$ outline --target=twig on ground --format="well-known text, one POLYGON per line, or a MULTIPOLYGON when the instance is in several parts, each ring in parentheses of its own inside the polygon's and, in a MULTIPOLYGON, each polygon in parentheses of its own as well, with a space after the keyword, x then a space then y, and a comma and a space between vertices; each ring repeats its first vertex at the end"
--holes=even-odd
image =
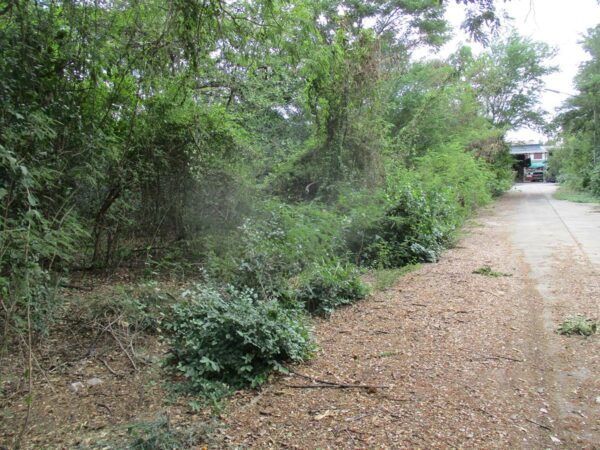
POLYGON ((485 359, 483 360, 489 359, 506 360, 516 362, 525 362, 523 360, 505 356, 499 355, 485 355, 479 354, 480 358, 481 359, 485 359))
POLYGON ((112 411, 110 407, 106 405, 101 403, 97 403, 97 406, 106 409, 108 411, 109 415, 112 415, 112 411))
POLYGON ((340 384, 315 384, 303 385, 285 384, 286 387, 304 389, 321 388, 342 389, 363 389, 372 390, 390 388, 386 385, 360 385, 344 384, 338 383, 340 384))
POLYGON ((549 431, 552 431, 552 428, 546 425, 542 424, 539 423, 530 419, 526 418, 525 419, 526 421, 531 423, 541 428, 545 429, 549 431))
POLYGON ((123 375, 118 373, 112 369, 105 359, 101 358, 98 358, 109 371, 110 372, 114 375, 118 377, 122 377, 123 375))
POLYGON ((138 368, 133 358, 126 349, 120 340, 116 335, 112 329, 113 328, 111 328, 107 330, 115 340, 116 341, 123 352, 127 356, 133 367, 135 371, 138 371, 138 368))
POLYGON ((288 368, 288 371, 292 374, 297 376, 311 381, 317 384, 309 385, 286 385, 287 387, 298 388, 343 388, 374 389, 386 389, 390 387, 387 385, 375 385, 355 384, 341 383, 324 380, 320 379, 300 373, 288 368))
POLYGON ((64 288, 78 290, 89 292, 93 291, 93 288, 88 286, 77 285, 68 283, 59 283, 60 288, 64 288))

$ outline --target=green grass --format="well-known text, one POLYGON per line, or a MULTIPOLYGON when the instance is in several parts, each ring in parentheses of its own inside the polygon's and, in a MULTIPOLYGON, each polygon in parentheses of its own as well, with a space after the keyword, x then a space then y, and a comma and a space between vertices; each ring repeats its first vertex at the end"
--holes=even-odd
POLYGON ((599 322, 588 318, 583 315, 568 316, 560 325, 557 330, 557 333, 563 335, 572 336, 570 335, 590 336, 597 333, 599 325, 599 322))
POLYGON ((400 268, 388 269, 378 269, 373 271, 374 281, 373 286, 374 290, 379 291, 387 289, 393 286, 397 281, 402 276, 419 269, 422 265, 417 263, 418 264, 411 264, 400 268))
POLYGON ((592 194, 588 192, 584 191, 577 191, 571 188, 561 186, 554 194, 554 198, 561 200, 565 200, 573 202, 582 203, 600 203, 600 198, 596 197, 592 194))
POLYGON ((509 277, 513 275, 509 273, 505 273, 493 270, 490 266, 483 266, 473 271, 474 274, 477 274, 492 277, 509 277))

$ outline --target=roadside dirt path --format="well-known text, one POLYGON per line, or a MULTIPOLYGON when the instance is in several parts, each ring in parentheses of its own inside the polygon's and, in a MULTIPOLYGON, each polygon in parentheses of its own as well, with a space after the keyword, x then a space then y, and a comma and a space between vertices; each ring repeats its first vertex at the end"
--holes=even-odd
POLYGON ((428 265, 400 279, 397 285, 363 302, 336 312, 330 320, 318 322, 315 332, 321 349, 312 362, 292 368, 301 375, 340 384, 359 384, 371 387, 340 388, 293 374, 275 379, 258 393, 239 394, 224 413, 223 446, 234 448, 544 448, 600 448, 600 337, 584 338, 558 336, 554 331, 567 314, 583 313, 598 319, 600 302, 598 273, 600 261, 600 214, 591 213, 593 206, 569 204, 550 199, 551 185, 521 185, 502 198, 494 208, 481 213, 455 248, 447 252, 440 263, 428 265), (490 277, 472 273, 485 265, 513 276, 490 277))

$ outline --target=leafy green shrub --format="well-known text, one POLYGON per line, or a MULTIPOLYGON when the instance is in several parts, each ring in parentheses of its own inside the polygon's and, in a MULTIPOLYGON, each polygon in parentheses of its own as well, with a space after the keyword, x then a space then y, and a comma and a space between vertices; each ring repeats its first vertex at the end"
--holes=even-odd
POLYGON ((491 167, 481 159, 475 159, 473 155, 464 151, 461 145, 454 143, 446 146, 440 150, 432 151, 420 159, 417 171, 422 189, 427 192, 440 192, 455 204, 455 214, 463 215, 490 201, 492 192, 509 187, 502 181, 492 173, 491 167))
POLYGON ((338 261, 328 263, 316 264, 300 276, 295 292, 294 298, 303 304, 308 311, 315 314, 324 315, 330 314, 338 306, 350 304, 365 297, 368 293, 367 287, 360 281, 358 268, 349 264, 342 264, 338 261))
POLYGON ((281 303, 271 300, 261 302, 252 290, 239 291, 231 287, 225 290, 203 285, 197 285, 181 294, 186 301, 174 305, 165 327, 169 333, 166 338, 170 348, 169 362, 175 370, 189 381, 193 390, 210 394, 214 386, 239 388, 246 386, 256 386, 264 382, 272 369, 282 369, 282 363, 287 360, 298 361, 308 358, 311 354, 313 347, 308 322, 303 312, 298 309, 286 309, 281 303))
POLYGON ((590 336, 597 333, 600 323, 581 315, 577 315, 568 317, 563 321, 557 330, 558 334, 570 336, 572 335, 590 336))
POLYGON ((220 242, 215 248, 208 262, 209 270, 214 277, 236 286, 251 288, 265 298, 279 298, 287 296, 289 289, 289 280, 300 273, 312 261, 330 257, 343 245, 339 233, 339 218, 332 213, 311 205, 302 205, 292 206, 271 202, 262 205, 261 210, 253 217, 246 219, 236 232, 228 238, 229 248, 220 242))
POLYGON ((461 220, 456 206, 443 192, 428 192, 419 187, 413 187, 409 186, 397 194, 392 206, 387 211, 384 218, 377 222, 371 232, 372 240, 367 245, 362 258, 368 265, 385 268, 392 268, 418 262, 435 262, 444 248, 451 243, 454 232, 461 220))
POLYGON ((589 186, 589 190, 595 198, 600 198, 600 165, 597 165, 591 172, 589 186))

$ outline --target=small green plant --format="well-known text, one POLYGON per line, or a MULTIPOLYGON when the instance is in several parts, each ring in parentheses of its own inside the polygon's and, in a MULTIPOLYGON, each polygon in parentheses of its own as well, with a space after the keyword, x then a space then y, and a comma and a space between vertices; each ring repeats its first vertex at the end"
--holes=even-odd
POLYGON ((351 264, 343 264, 337 261, 327 263, 317 264, 300 276, 293 298, 304 305, 309 312, 318 315, 330 315, 336 307, 353 303, 365 297, 368 293, 368 289, 359 278, 359 270, 351 264))
POLYGON ((384 351, 386 352, 381 352, 379 355, 380 358, 390 357, 398 355, 398 352, 396 351, 384 351))
POLYGON ((230 388, 255 387, 266 381, 269 373, 274 369, 284 370, 282 364, 286 361, 300 361, 309 358, 314 349, 308 321, 303 311, 284 307, 281 303, 273 300, 261 300, 253 290, 240 291, 230 287, 222 289, 205 285, 197 285, 182 294, 184 301, 172 306, 171 317, 165 322, 166 340, 170 347, 168 361, 174 371, 188 380, 190 389, 214 401, 226 394, 230 388))
POLYGON ((560 325, 557 330, 558 334, 570 336, 573 335, 590 336, 596 334, 599 326, 599 322, 588 318, 583 315, 568 316, 560 325))
POLYGON ((474 274, 477 274, 490 277, 509 277, 513 274, 501 272, 493 270, 491 267, 486 265, 479 268, 473 271, 474 274))
POLYGON ((426 186, 417 183, 401 187, 398 192, 391 193, 385 215, 365 231, 365 242, 360 248, 360 261, 369 267, 390 268, 399 268, 411 263, 424 262, 437 262, 442 251, 451 244, 461 219, 457 203, 445 192, 438 190, 434 191, 426 186))

